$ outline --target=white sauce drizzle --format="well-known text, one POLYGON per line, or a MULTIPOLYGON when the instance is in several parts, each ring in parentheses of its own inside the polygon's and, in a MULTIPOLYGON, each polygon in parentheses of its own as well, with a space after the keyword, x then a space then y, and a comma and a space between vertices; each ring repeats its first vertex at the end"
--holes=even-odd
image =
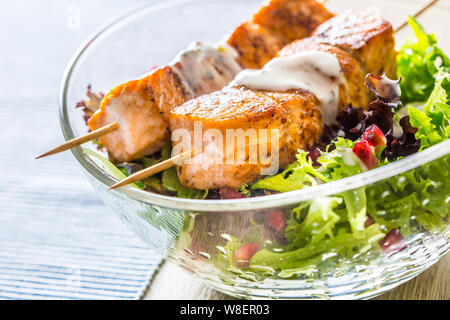
POLYGON ((305 51, 289 56, 276 58, 267 63, 262 70, 242 70, 236 77, 233 83, 239 84, 251 89, 261 90, 282 91, 286 91, 292 89, 300 89, 308 91, 314 94, 319 101, 322 111, 323 122, 328 125, 335 123, 338 109, 339 95, 339 84, 344 81, 343 73, 337 58, 329 53, 318 51, 305 51))
POLYGON ((215 91, 220 89, 226 85, 235 77, 238 72, 242 70, 236 59, 237 54, 234 49, 230 46, 223 44, 216 46, 203 44, 199 42, 193 42, 186 50, 181 52, 170 64, 192 96, 195 97, 215 91))

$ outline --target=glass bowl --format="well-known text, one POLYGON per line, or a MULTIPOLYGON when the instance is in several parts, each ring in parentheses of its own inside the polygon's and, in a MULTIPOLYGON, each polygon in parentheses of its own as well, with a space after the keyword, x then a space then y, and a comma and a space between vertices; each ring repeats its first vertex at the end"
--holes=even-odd
MULTIPOLYGON (((434 231, 422 229, 413 230, 405 240, 408 248, 389 256, 381 253, 377 244, 347 259, 341 258, 330 251, 323 252, 318 268, 296 270, 288 276, 272 270, 250 270, 233 267, 233 244, 252 240, 264 246, 282 240, 276 230, 267 226, 267 216, 275 211, 287 214, 293 208, 304 206, 328 196, 338 196, 344 192, 354 190, 370 191, 396 181, 402 182, 410 172, 421 175, 430 165, 441 166, 444 174, 434 182, 438 184, 448 179, 450 140, 423 151, 383 167, 331 183, 295 191, 261 197, 231 200, 196 200, 175 198, 144 191, 129 186, 112 191, 107 188, 117 181, 81 151, 80 147, 72 149, 72 153, 81 166, 91 184, 109 207, 154 250, 167 256, 169 260, 190 271, 194 276, 226 294, 241 298, 302 299, 332 298, 337 299, 358 299, 376 296, 412 278, 432 265, 448 250, 450 245, 448 223, 434 231)), ((76 53, 66 69, 60 93, 60 118, 64 137, 68 140, 85 133, 87 129, 80 111, 74 107, 85 95, 86 86, 91 83, 93 91, 106 92, 117 84, 137 77, 156 65, 165 64, 192 41, 197 40, 212 43, 219 41, 245 18, 250 16, 261 4, 259 0, 238 1, 181 0, 167 2, 138 9, 112 22, 93 35, 76 53)), ((442 197, 448 209, 449 195, 444 193, 442 197)), ((95 145, 84 146, 95 149, 95 145)))

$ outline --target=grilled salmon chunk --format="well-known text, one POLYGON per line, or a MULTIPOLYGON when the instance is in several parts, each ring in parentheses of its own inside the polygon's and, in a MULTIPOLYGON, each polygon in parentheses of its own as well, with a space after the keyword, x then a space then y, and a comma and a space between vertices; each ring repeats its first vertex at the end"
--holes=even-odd
POLYGON ((319 24, 333 15, 314 0, 271 0, 255 15, 252 21, 245 22, 229 37, 228 46, 204 46, 197 44, 180 54, 176 60, 167 66, 155 70, 142 78, 122 84, 110 91, 103 100, 99 109, 88 122, 89 129, 94 130, 115 121, 119 122, 121 129, 100 138, 100 143, 104 145, 112 158, 119 162, 130 161, 157 152, 164 143, 169 143, 167 114, 173 108, 192 98, 221 89, 232 80, 242 67, 249 68, 258 68, 274 57, 276 53, 287 41, 281 33, 289 34, 289 39, 300 39, 308 35, 319 24), (292 24, 272 21, 269 14, 272 10, 283 12, 292 24), (306 18, 312 11, 316 17, 310 20, 306 18), (297 10, 307 10, 304 14, 297 10), (283 32, 283 28, 290 29, 283 32), (274 34, 269 30, 276 30, 274 34), (258 24, 257 20, 263 24, 258 24))
POLYGON ((268 30, 257 24, 249 22, 246 22, 242 24, 232 33, 227 42, 231 46, 237 51, 238 55, 237 59, 242 68, 251 69, 259 69, 274 57, 281 48, 285 45, 285 41, 276 36, 271 34, 268 30))
POLYGON ((227 43, 237 51, 238 55, 238 60, 243 68, 256 69, 262 68, 268 61, 272 59, 281 48, 292 41, 308 37, 317 26, 334 16, 321 4, 314 0, 273 0, 266 3, 253 17, 251 21, 247 21, 240 25, 229 37, 227 43))
POLYGON ((367 72, 377 75, 385 73, 389 78, 394 79, 397 77, 396 55, 394 33, 391 23, 381 18, 378 13, 371 11, 359 12, 347 11, 319 25, 312 35, 317 41, 322 42, 336 46, 351 53, 360 61, 367 72))
POLYGON ((321 115, 317 99, 311 93, 295 91, 282 93, 262 91, 255 91, 233 87, 227 87, 220 91, 191 100, 172 111, 170 119, 171 126, 174 130, 172 137, 176 135, 193 137, 190 144, 180 147, 180 152, 194 147, 194 136, 200 132, 195 132, 197 124, 201 123, 201 133, 204 151, 192 159, 190 164, 183 164, 177 167, 180 180, 187 187, 202 189, 213 189, 226 186, 236 188, 244 183, 253 181, 260 176, 262 169, 273 170, 267 173, 276 173, 278 166, 273 163, 279 161, 279 166, 283 167, 294 161, 297 148, 306 148, 313 145, 322 132, 321 115), (257 152, 255 148, 268 148, 268 157, 263 161, 254 157, 257 152), (273 147, 277 149, 273 153, 271 140, 276 141, 273 147), (272 129, 277 129, 277 134, 272 137, 272 129), (226 137, 228 132, 229 138, 224 140, 219 137, 226 137), (267 134, 265 139, 261 138, 263 134, 267 134), (264 133, 258 129, 265 129, 264 133))
POLYGON ((181 104, 189 98, 180 90, 172 90, 181 86, 179 79, 174 75, 168 66, 157 70, 153 73, 153 77, 145 77, 139 80, 134 80, 121 85, 110 91, 103 99, 99 110, 90 119, 88 123, 91 129, 99 128, 115 121, 119 123, 119 129, 100 138, 99 142, 105 146, 113 158, 120 162, 129 161, 157 151, 166 144, 170 134, 167 127, 169 123, 161 115, 158 98, 164 96, 166 101, 176 104, 181 104), (150 86, 150 80, 157 82, 159 86, 150 86))
POLYGON ((253 22, 262 26, 288 43, 298 39, 304 38, 309 36, 315 28, 335 15, 330 12, 321 4, 316 1, 310 0, 272 0, 261 8, 258 13, 253 16, 253 22))

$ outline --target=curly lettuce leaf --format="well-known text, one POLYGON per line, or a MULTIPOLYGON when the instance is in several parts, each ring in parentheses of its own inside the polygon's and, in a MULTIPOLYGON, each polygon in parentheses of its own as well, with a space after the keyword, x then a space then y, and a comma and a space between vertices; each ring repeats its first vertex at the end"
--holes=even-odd
POLYGON ((399 229, 405 237, 412 233, 412 228, 415 221, 422 227, 431 230, 445 223, 444 218, 448 217, 449 211, 449 203, 447 203, 450 193, 450 175, 448 170, 442 170, 450 167, 450 157, 446 156, 418 168, 375 184, 369 186, 367 190, 368 206, 368 211, 375 222, 383 225, 386 230, 399 229))
MULTIPOLYGON (((330 176, 330 180, 336 180, 355 175, 362 172, 363 168, 352 150, 354 142, 348 139, 339 138, 335 143, 336 149, 330 152, 324 152, 317 161, 322 164, 321 170, 325 171, 325 175, 330 176)), ((344 199, 346 210, 347 219, 353 232, 355 233, 355 237, 361 236, 361 232, 364 231, 364 226, 366 219, 366 197, 364 187, 352 190, 346 191, 339 195, 344 199)))
POLYGON ((447 91, 443 88, 443 83, 448 83, 450 79, 450 74, 441 69, 438 74, 435 83, 434 88, 424 106, 422 110, 420 110, 412 106, 408 108, 410 118, 410 122, 413 127, 417 128, 416 139, 420 140, 421 144, 420 150, 444 141, 450 137, 450 106, 448 103, 448 98, 447 91))
POLYGON ((341 194, 344 200, 346 208, 347 219, 354 234, 356 238, 363 237, 362 232, 364 231, 365 227, 367 207, 366 208, 367 204, 365 188, 360 188, 346 191, 341 194))
POLYGON ((333 232, 336 223, 340 220, 340 216, 333 211, 338 205, 342 203, 342 199, 338 197, 324 197, 316 199, 310 204, 305 216, 303 219, 302 211, 304 206, 291 210, 291 219, 290 219, 285 230, 285 237, 290 241, 289 249, 297 248, 307 243, 314 243, 323 239, 327 236, 331 238, 334 236, 333 232), (302 220, 301 223, 298 221, 302 220))
POLYGON ((326 152, 322 152, 321 155, 317 160, 322 166, 318 169, 327 177, 327 181, 333 181, 354 175, 362 172, 363 168, 359 160, 352 150, 354 146, 355 142, 349 139, 339 138, 334 142, 335 149, 329 152, 330 146, 328 146, 326 152))
POLYGON ((330 252, 346 255, 378 245, 378 241, 384 237, 384 233, 380 229, 378 224, 373 224, 365 229, 361 238, 355 238, 353 233, 342 230, 338 231, 336 236, 332 238, 326 238, 316 242, 308 244, 295 250, 280 253, 265 249, 259 251, 250 259, 250 266, 262 266, 269 267, 275 270, 289 270, 294 269, 300 265, 306 260, 330 252))
POLYGON ((308 153, 302 150, 298 150, 297 161, 288 166, 282 173, 262 179, 251 186, 251 189, 262 189, 283 192, 291 191, 301 189, 308 186, 312 186, 353 175, 362 172, 361 166, 357 157, 353 154, 352 149, 355 143, 348 139, 338 138, 335 144, 336 148, 332 151, 322 152, 317 161, 322 165, 318 168, 314 167, 312 160, 308 157, 308 153))
MULTIPOLYGON (((340 179, 360 173, 363 169, 358 159, 352 151, 355 142, 348 139, 339 138, 334 142, 335 150, 322 152, 320 157, 316 160, 322 165, 316 169, 305 151, 299 150, 297 157, 297 161, 280 174, 260 180, 252 186, 252 189, 266 189, 284 192, 300 189, 306 186, 310 186, 340 179)), ((366 218, 366 198, 364 189, 357 189, 344 192, 341 195, 344 200, 347 210, 347 218, 352 230, 358 237, 358 233, 364 230, 364 225, 366 218)), ((322 209, 329 205, 329 203, 325 203, 322 209)), ((303 238, 299 236, 298 241, 303 238)))
POLYGON ((246 196, 247 197, 251 197, 251 190, 250 192, 248 184, 244 184, 239 188, 237 190, 238 192, 246 196))
POLYGON ((262 179, 251 186, 252 190, 259 189, 272 190, 282 192, 291 191, 301 189, 306 186, 311 186, 319 184, 316 178, 324 182, 328 182, 328 179, 313 166, 312 160, 307 157, 307 152, 299 149, 297 156, 297 161, 287 167, 282 173, 262 179))
POLYGON ((441 49, 437 45, 437 40, 433 34, 427 34, 423 27, 412 17, 410 16, 408 21, 415 35, 416 41, 407 40, 401 48, 397 57, 398 75, 403 78, 400 84, 402 95, 402 102, 405 103, 427 100, 433 90, 436 76, 440 67, 444 68, 446 71, 450 71, 450 61, 441 49))

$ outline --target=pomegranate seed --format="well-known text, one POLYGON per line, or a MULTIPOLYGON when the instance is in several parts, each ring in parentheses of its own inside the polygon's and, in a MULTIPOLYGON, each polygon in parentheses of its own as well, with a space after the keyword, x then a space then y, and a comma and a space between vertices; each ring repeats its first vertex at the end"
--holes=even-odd
POLYGON ((401 251, 407 247, 407 245, 404 240, 404 238, 398 229, 392 229, 383 239, 379 241, 379 244, 381 248, 382 252, 388 256, 391 256, 396 253, 401 251))
POLYGON ((269 227, 279 232, 283 230, 285 230, 284 229, 286 225, 286 218, 284 212, 280 210, 276 211, 273 211, 269 213, 268 218, 268 223, 269 227))
POLYGON ((359 159, 361 159, 368 169, 374 168, 378 163, 378 159, 375 156, 375 148, 369 144, 367 140, 363 140, 355 143, 354 148, 353 146, 353 151, 359 159))
POLYGON ((257 252, 262 249, 260 245, 258 243, 254 242, 253 243, 249 243, 242 246, 235 250, 234 255, 234 259, 235 263, 238 267, 247 268, 249 265, 251 257, 257 252))
POLYGON ((385 147, 387 143, 387 140, 385 136, 378 126, 374 125, 369 126, 363 133, 361 140, 365 140, 368 141, 371 146, 378 147, 385 147))

